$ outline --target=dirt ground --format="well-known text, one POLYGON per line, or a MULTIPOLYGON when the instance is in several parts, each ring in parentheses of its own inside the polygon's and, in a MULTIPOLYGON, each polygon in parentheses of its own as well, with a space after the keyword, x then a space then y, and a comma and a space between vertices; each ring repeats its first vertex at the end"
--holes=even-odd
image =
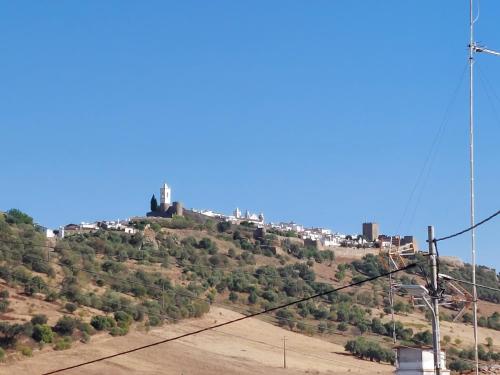
MULTIPOLYGON (((105 374, 110 375, 133 374, 244 374, 353 374, 390 374, 395 369, 391 366, 359 360, 345 353, 341 346, 318 339, 291 332, 256 319, 249 319, 243 321, 172 342, 64 372, 69 375, 82 374, 105 374), (286 338, 286 360, 287 368, 283 370, 283 338, 286 338)), ((95 335, 89 344, 75 343, 72 349, 62 351, 53 351, 49 349, 34 353, 32 358, 7 364, 0 367, 0 374, 39 374, 143 345, 239 317, 238 313, 214 306, 209 313, 202 318, 154 329, 147 333, 134 331, 123 337, 114 338, 106 334, 95 335)))

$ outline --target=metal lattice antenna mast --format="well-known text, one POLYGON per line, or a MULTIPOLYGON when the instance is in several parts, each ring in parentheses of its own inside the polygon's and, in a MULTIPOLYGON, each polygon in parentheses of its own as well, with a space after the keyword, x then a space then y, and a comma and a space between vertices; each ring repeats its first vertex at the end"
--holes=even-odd
MULTIPOLYGON (((473 0, 470 0, 469 19, 470 34, 469 49, 469 76, 470 80, 469 95, 470 115, 469 120, 470 144, 469 142, 470 150, 470 221, 472 228, 475 224, 475 201, 474 166, 474 56, 475 52, 474 31, 474 23, 475 23, 473 7, 473 0)), ((473 228, 471 232, 472 273, 473 293, 473 314, 474 336, 475 371, 476 375, 479 373, 478 361, 478 341, 477 318, 477 292, 475 284, 476 284, 476 252, 475 229, 473 228)))

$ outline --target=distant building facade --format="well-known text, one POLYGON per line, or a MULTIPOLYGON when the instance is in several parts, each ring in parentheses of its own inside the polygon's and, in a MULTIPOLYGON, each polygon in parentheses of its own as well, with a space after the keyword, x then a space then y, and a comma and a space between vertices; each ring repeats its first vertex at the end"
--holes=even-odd
MULTIPOLYGON (((396 375, 431 375, 435 374, 434 367, 434 354, 432 349, 405 347, 398 347, 397 350, 396 375)), ((450 375, 450 370, 446 370, 446 353, 441 351, 441 375, 450 375)))
POLYGON ((363 223, 362 226, 362 233, 364 238, 369 241, 372 242, 378 239, 379 235, 379 227, 378 223, 369 222, 367 223, 363 223))

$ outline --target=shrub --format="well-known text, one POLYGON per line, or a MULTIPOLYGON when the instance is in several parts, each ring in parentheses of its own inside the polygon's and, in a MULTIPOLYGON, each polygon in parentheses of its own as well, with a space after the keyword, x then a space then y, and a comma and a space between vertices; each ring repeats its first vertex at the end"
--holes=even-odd
POLYGON ((16 344, 18 336, 24 333, 25 329, 23 325, 15 323, 13 325, 3 321, 0 321, 0 335, 1 343, 3 347, 12 347, 16 344))
POLYGON ((221 233, 225 232, 231 228, 231 223, 226 221, 222 221, 217 224, 217 230, 220 234, 221 233))
POLYGON ((53 348, 55 349, 53 350, 66 350, 70 348, 71 348, 71 344, 72 342, 70 337, 66 336, 67 337, 64 337, 57 339, 53 348))
POLYGON ((73 303, 67 303, 65 304, 65 308, 69 313, 73 313, 77 309, 77 305, 73 303))
POLYGON ((9 305, 9 301, 7 300, 0 300, 0 312, 2 312, 2 313, 7 311, 9 305))
POLYGON ((46 324, 48 319, 46 315, 42 314, 37 314, 32 317, 31 322, 34 325, 39 325, 46 324))
POLYGON ((124 327, 119 327, 115 326, 110 330, 110 334, 113 336, 123 336, 127 334, 128 332, 128 326, 124 327))
POLYGON ((114 313, 114 318, 116 321, 119 327, 127 327, 131 324, 132 320, 132 318, 130 315, 123 311, 118 311, 114 313))
POLYGON ((52 331, 51 327, 46 324, 36 324, 34 327, 32 337, 36 342, 50 343, 53 341, 54 335, 53 331, 52 331))
POLYGON ((487 347, 490 348, 494 347, 493 346, 493 339, 490 337, 488 337, 485 339, 487 343, 487 347))
POLYGON ((449 363, 449 369, 453 371, 460 372, 462 372, 472 370, 473 367, 472 364, 461 359, 455 359, 449 363))
POLYGON ((238 295, 233 291, 231 291, 229 295, 229 300, 234 303, 235 302, 238 300, 238 295))
POLYGON ((38 276, 35 276, 29 280, 24 286, 24 291, 26 295, 30 296, 36 293, 45 292, 43 291, 47 290, 47 286, 45 282, 42 278, 38 276))
POLYGON ((361 359, 368 359, 371 361, 394 363, 395 359, 394 353, 390 350, 382 347, 376 342, 366 341, 363 337, 359 337, 355 340, 351 340, 346 343, 345 349, 361 359))
POLYGON ((432 343, 433 337, 432 339, 432 334, 429 330, 425 330, 425 331, 417 333, 414 335, 412 341, 419 345, 431 345, 432 343))
POLYGON ((342 332, 343 332, 347 331, 348 327, 346 323, 342 322, 338 324, 337 329, 342 332))
POLYGON ((93 334, 95 333, 95 329, 88 323, 79 321, 77 325, 78 331, 79 329, 82 333, 93 334))
POLYGON ((95 329, 100 331, 110 329, 116 325, 115 321, 113 318, 99 315, 97 316, 93 316, 90 323, 95 329))
POLYGON ((58 296, 56 292, 54 291, 49 291, 46 295, 45 300, 48 302, 52 302, 56 301, 58 296))
POLYGON ((6 221, 11 224, 27 224, 32 225, 33 223, 33 218, 32 218, 28 215, 17 209, 10 209, 7 213, 6 217, 6 221))
POLYGON ((0 361, 3 361, 5 358, 5 354, 6 356, 5 350, 2 348, 0 348, 0 361))
POLYGON ((30 347, 26 346, 21 346, 17 349, 22 353, 23 356, 31 357, 32 355, 32 349, 30 347))
POLYGON ((63 317, 59 319, 54 327, 54 331, 62 335, 67 336, 71 335, 76 327, 77 322, 76 321, 76 320, 68 316, 63 316, 63 317))
POLYGON ((248 302, 251 304, 255 304, 257 302, 258 298, 257 293, 254 291, 253 291, 249 294, 248 298, 248 302))
POLYGON ((159 317, 155 316, 149 316, 148 323, 151 326, 157 326, 161 325, 161 319, 159 317))

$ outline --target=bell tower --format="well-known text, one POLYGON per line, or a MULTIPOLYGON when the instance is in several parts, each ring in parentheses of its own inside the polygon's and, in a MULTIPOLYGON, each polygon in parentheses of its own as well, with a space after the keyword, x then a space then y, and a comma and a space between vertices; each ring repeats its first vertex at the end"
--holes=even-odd
POLYGON ((160 189, 160 208, 162 211, 166 211, 171 204, 171 190, 169 186, 165 183, 164 184, 160 189))

